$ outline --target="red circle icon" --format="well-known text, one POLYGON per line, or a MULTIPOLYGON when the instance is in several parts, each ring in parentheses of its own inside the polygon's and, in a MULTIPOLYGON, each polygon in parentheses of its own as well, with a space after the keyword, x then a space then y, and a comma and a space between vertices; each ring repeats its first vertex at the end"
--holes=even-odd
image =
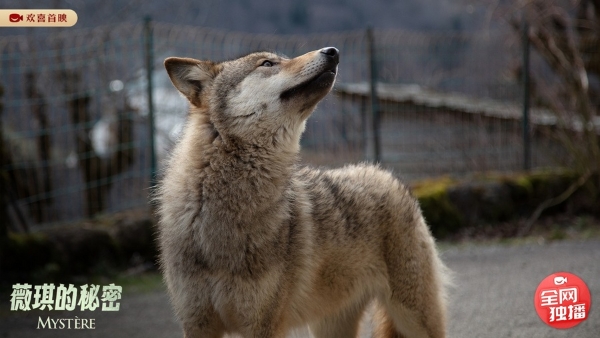
POLYGON ((566 329, 571 328, 579 324, 588 318, 591 305, 591 296, 588 287, 582 279, 572 273, 564 272, 558 272, 548 276, 541 281, 536 290, 534 297, 534 303, 538 316, 548 325, 554 328, 561 329, 566 329))

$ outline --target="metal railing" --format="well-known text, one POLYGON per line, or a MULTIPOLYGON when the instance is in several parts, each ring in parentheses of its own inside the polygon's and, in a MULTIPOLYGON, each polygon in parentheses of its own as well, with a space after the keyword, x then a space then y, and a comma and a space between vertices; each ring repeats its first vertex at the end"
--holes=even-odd
MULTIPOLYGON (((377 160, 407 180, 438 175, 462 175, 484 170, 507 171, 520 170, 523 165, 522 127, 520 117, 523 86, 507 75, 512 63, 521 57, 522 46, 501 36, 450 34, 430 34, 388 30, 358 31, 300 36, 255 35, 152 22, 148 20, 83 30, 65 30, 47 35, 0 37, 0 84, 4 87, 2 122, 3 146, 1 168, 7 184, 9 218, 15 229, 64 222, 132 208, 146 207, 153 177, 175 141, 185 119, 187 104, 171 85, 161 63, 167 56, 185 56, 199 59, 226 60, 257 50, 271 50, 291 57, 326 46, 336 46, 341 53, 337 87, 319 106, 309 121, 302 143, 302 161, 316 165, 335 166, 350 162, 377 160), (370 81, 379 96, 377 104, 372 104, 370 90, 357 90, 370 81)), ((551 165, 560 157, 557 146, 535 132, 537 126, 532 124, 532 167, 551 165)))

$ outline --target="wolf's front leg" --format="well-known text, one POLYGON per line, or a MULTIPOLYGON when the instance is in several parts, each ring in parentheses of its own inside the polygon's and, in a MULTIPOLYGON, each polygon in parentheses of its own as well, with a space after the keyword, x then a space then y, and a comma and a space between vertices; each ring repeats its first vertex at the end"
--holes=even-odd
POLYGON ((184 324, 184 338, 222 338, 224 335, 224 331, 213 328, 199 327, 194 323, 184 324))
POLYGON ((279 316, 268 316, 255 316, 254 315, 252 319, 248 318, 253 323, 240 331, 241 336, 245 338, 285 338, 287 331, 284 319, 283 321, 279 316))
MULTIPOLYGON (((171 288, 171 298, 175 307, 177 316, 181 320, 184 334, 184 338, 222 338, 226 331, 226 327, 218 313, 212 305, 208 296, 210 294, 209 290, 202 281, 194 280, 195 284, 188 284, 199 288, 193 292, 186 292, 176 288, 171 288)), ((170 286, 180 286, 180 283, 175 283, 170 286)))
POLYGON ((364 302, 359 302, 335 314, 322 319, 318 323, 310 325, 311 330, 316 338, 352 338, 356 337, 358 332, 360 319, 363 313, 365 305, 364 302))
POLYGON ((279 293, 265 298, 242 310, 243 322, 248 323, 248 325, 240 329, 241 336, 245 338, 285 338, 289 328, 289 323, 283 314, 285 306, 287 305, 286 298, 279 293))
POLYGON ((183 324, 184 338, 222 338, 225 332, 224 325, 217 315, 212 311, 200 311, 197 316, 182 320, 183 324))

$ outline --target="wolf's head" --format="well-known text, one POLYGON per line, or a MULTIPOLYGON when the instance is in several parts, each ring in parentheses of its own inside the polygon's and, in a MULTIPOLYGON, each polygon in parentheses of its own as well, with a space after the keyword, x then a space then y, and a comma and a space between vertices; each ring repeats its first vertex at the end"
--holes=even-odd
POLYGON ((249 143, 297 143, 304 128, 305 122, 318 103, 331 89, 335 80, 339 61, 339 53, 336 48, 328 47, 291 59, 269 52, 256 52, 234 60, 218 63, 187 58, 177 58, 173 57, 165 59, 165 66, 173 84, 191 103, 191 114, 206 114, 218 133, 225 138, 233 138, 249 143))

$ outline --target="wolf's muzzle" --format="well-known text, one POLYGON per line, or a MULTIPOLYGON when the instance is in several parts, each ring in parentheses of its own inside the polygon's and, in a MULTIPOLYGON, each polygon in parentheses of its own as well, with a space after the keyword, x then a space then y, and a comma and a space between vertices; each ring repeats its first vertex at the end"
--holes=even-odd
POLYGON ((320 49, 316 59, 311 60, 308 69, 312 72, 317 72, 311 78, 291 88, 284 90, 280 95, 280 99, 285 100, 302 95, 316 95, 323 94, 317 99, 319 100, 330 90, 337 73, 337 67, 339 63, 339 50, 334 47, 327 47, 320 49))
POLYGON ((339 64, 339 51, 337 48, 333 47, 326 47, 322 49, 319 52, 325 55, 329 58, 331 58, 333 62, 337 65, 339 64))

